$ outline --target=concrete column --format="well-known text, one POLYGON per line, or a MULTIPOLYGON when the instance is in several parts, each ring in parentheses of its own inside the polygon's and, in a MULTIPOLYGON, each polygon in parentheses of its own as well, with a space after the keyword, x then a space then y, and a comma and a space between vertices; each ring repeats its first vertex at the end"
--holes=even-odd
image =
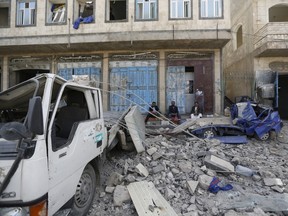
POLYGON ((220 50, 215 50, 214 55, 215 55, 214 58, 214 113, 221 114, 223 113, 222 106, 222 100, 224 88, 223 87, 222 73, 221 60, 221 55, 220 50))
POLYGON ((7 56, 6 55, 3 59, 2 70, 2 89, 3 91, 9 88, 9 61, 7 56))
POLYGON ((103 89, 102 93, 103 101, 103 110, 106 111, 108 110, 109 104, 109 93, 108 95, 109 87, 109 63, 108 54, 106 51, 103 55, 103 60, 102 64, 103 64, 102 68, 103 80, 102 89, 103 89))
POLYGON ((166 70, 165 57, 165 53, 164 51, 160 51, 159 56, 159 69, 158 80, 159 88, 158 86, 159 91, 159 95, 158 93, 159 99, 158 104, 161 112, 164 114, 166 113, 166 70))

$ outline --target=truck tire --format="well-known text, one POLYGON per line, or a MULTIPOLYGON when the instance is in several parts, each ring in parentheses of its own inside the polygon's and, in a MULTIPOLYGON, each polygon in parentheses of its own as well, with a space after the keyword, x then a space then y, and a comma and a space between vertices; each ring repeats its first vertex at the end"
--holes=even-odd
POLYGON ((87 213, 92 205, 93 200, 96 192, 96 174, 94 168, 89 163, 85 168, 77 185, 76 191, 73 199, 73 203, 71 211, 69 215, 74 216, 83 216, 87 215, 87 213))

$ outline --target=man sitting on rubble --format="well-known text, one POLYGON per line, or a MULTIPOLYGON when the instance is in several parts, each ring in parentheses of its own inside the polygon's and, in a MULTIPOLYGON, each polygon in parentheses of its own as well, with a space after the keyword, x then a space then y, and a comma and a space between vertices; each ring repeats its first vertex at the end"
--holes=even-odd
POLYGON ((198 102, 196 101, 193 107, 192 106, 191 115, 191 119, 196 118, 201 118, 202 116, 203 111, 201 107, 200 107, 198 102))
POLYGON ((154 117, 154 118, 160 115, 159 107, 157 106, 156 102, 152 102, 151 106, 149 107, 149 111, 145 119, 145 123, 147 123, 147 121, 148 121, 150 117, 154 117))

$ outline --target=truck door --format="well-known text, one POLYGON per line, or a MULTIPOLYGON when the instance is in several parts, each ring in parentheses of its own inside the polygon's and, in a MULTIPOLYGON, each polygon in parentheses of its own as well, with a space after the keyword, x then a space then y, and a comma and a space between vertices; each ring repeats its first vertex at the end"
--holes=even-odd
POLYGON ((49 124, 47 140, 48 144, 49 184, 49 190, 48 194, 49 200, 49 215, 53 214, 69 200, 73 197, 74 194, 81 175, 86 165, 93 159, 102 152, 105 144, 106 131, 104 127, 104 122, 102 117, 101 98, 100 91, 82 88, 78 89, 68 84, 61 89, 54 108, 49 124))

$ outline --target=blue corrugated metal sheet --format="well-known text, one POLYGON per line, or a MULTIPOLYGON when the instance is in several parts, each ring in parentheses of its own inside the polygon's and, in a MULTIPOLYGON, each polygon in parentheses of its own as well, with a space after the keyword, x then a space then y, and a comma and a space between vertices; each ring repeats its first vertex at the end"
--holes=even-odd
MULTIPOLYGON (((157 67, 145 66, 138 66, 136 67, 117 67, 111 69, 110 76, 111 87, 110 90, 110 109, 113 111, 123 111, 127 109, 130 104, 136 104, 144 108, 147 110, 148 108, 147 102, 149 104, 153 101, 157 102, 157 67)), ((144 109, 140 111, 145 111, 144 109)))
POLYGON ((185 67, 183 66, 169 66, 167 70, 166 81, 166 105, 167 111, 171 101, 175 101, 180 113, 183 114, 185 113, 185 67))
POLYGON ((72 75, 89 75, 90 80, 95 80, 99 82, 101 81, 101 68, 91 67, 82 67, 80 68, 71 68, 59 69, 58 74, 60 76, 67 80, 72 80, 72 75))

